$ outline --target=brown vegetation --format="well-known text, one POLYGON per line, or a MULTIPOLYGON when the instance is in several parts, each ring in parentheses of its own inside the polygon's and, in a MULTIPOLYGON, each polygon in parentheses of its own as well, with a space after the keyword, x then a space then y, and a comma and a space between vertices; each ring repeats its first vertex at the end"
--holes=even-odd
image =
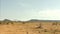
POLYGON ((28 21, 26 22, 16 21, 4 20, 5 21, 0 21, 0 34, 60 34, 60 22, 56 22, 52 21, 53 22, 45 21, 28 21))

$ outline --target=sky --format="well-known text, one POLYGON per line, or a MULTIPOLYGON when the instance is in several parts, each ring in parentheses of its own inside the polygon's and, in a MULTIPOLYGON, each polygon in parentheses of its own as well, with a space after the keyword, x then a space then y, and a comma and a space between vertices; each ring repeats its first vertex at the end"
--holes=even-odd
POLYGON ((3 19, 7 19, 16 20, 20 20, 24 21, 32 19, 46 20, 60 20, 60 0, 0 0, 0 20, 3 19))

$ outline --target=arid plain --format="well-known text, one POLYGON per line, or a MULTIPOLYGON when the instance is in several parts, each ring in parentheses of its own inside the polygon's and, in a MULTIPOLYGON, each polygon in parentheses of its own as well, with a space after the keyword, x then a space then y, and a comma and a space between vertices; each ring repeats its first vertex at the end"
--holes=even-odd
POLYGON ((60 34, 60 22, 58 21, 24 21, 26 22, 18 21, 0 21, 0 34, 60 34))

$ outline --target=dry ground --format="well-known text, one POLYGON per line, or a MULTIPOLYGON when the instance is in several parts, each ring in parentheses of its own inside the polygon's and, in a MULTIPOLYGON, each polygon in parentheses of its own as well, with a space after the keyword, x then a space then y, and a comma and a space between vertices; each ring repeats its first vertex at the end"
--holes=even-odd
POLYGON ((25 22, 27 23, 22 24, 24 23, 20 23, 8 24, 0 24, 0 34, 60 34, 60 22, 55 23, 57 22, 25 22))

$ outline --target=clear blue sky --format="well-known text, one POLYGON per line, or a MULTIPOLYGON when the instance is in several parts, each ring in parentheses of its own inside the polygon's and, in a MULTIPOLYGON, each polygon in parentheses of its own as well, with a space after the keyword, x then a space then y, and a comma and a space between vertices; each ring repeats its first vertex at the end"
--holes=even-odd
POLYGON ((25 20, 34 19, 47 20, 60 20, 60 0, 0 0, 0 8, 1 6, 0 11, 0 19, 6 19, 19 20, 25 20))

